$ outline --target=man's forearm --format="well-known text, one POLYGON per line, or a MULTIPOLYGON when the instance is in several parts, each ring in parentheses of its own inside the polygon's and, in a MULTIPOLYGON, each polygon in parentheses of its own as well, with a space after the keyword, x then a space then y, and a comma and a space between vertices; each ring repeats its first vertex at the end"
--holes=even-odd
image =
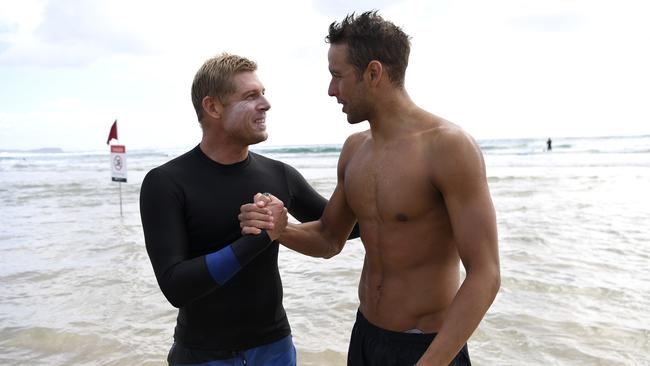
POLYGON ((330 258, 340 252, 345 242, 340 243, 338 239, 329 236, 324 232, 321 221, 314 221, 301 224, 288 224, 286 228, 281 234, 279 239, 280 243, 289 248, 300 253, 313 257, 330 258))
POLYGON ((417 364, 419 366, 448 365, 454 358, 476 329, 494 300, 500 286, 500 277, 498 268, 479 272, 469 272, 452 303, 449 308, 447 316, 436 337, 417 364))

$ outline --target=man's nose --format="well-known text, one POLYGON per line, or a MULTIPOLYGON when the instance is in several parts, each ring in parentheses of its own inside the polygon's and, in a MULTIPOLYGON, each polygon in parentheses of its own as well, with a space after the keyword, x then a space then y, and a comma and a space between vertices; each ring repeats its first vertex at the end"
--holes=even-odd
POLYGON ((264 111, 268 111, 271 107, 271 105, 267 98, 265 96, 261 96, 262 100, 262 102, 260 105, 260 109, 264 111))

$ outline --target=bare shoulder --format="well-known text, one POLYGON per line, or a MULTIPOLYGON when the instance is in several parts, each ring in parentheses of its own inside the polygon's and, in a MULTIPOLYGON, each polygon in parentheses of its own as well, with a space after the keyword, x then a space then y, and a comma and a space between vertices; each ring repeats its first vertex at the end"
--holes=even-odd
POLYGON ((439 180, 451 177, 462 178, 479 177, 485 175, 485 166, 482 153, 478 144, 470 134, 459 126, 453 123, 433 115, 432 120, 432 128, 428 129, 423 135, 423 141, 430 156, 435 157, 435 164, 431 165, 432 172, 434 179, 439 180))
POLYGON ((371 138, 370 131, 366 129, 366 131, 357 132, 349 136, 344 143, 342 149, 340 159, 341 160, 350 158, 364 142, 371 138))
POLYGON ((347 165, 350 160, 355 154, 358 150, 361 145, 366 141, 371 138, 370 131, 366 129, 366 131, 357 132, 349 136, 344 143, 341 152, 339 156, 338 165, 338 173, 341 177, 347 165))
POLYGON ((371 138, 370 131, 371 130, 364 130, 366 131, 357 132, 352 134, 348 136, 343 146, 343 149, 350 148, 354 149, 355 148, 360 144, 367 140, 371 138))
POLYGON ((479 146, 473 137, 467 132, 459 126, 453 123, 436 116, 432 116, 431 121, 431 128, 426 131, 423 135, 425 142, 432 153, 437 153, 436 156, 448 156, 456 160, 459 154, 468 158, 480 158, 482 161, 482 154, 479 146))

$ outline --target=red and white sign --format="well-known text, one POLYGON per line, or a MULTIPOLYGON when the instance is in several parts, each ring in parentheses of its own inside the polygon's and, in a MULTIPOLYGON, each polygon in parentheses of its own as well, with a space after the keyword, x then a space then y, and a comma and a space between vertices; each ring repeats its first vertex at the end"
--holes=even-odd
POLYGON ((124 145, 111 145, 111 169, 112 181, 121 182, 127 182, 126 150, 124 145))

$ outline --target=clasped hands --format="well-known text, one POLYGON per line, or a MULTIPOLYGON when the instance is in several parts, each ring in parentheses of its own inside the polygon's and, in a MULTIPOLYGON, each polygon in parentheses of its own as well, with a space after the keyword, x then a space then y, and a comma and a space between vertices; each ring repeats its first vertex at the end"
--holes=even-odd
POLYGON ((257 193, 253 199, 253 203, 244 204, 240 208, 240 213, 238 216, 243 235, 251 234, 256 235, 260 234, 262 230, 266 230, 271 240, 277 240, 285 229, 288 222, 288 212, 281 200, 270 194, 257 193))

